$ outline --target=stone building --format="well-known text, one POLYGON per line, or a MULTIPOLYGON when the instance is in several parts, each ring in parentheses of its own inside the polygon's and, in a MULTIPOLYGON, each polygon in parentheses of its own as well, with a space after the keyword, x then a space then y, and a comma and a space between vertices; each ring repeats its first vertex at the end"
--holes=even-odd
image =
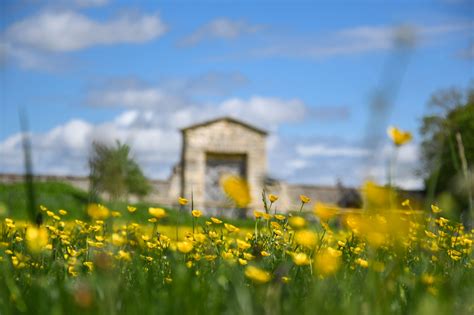
MULTIPOLYGON (((261 193, 264 187, 264 183, 267 172, 266 142, 267 132, 243 122, 229 117, 225 117, 190 126, 181 130, 182 136, 182 146, 180 162, 174 173, 174 177, 179 176, 179 195, 190 197, 192 192, 195 207, 205 209, 232 208, 232 204, 225 195, 221 187, 221 179, 226 175, 236 175, 246 180, 250 189, 251 202, 250 206, 255 207, 261 198, 261 193)), ((170 190, 171 195, 176 195, 176 188, 170 190)))
MULTIPOLYGON (((275 206, 278 212, 286 212, 298 209, 301 205, 299 195, 303 194, 311 198, 313 204, 317 201, 336 204, 346 207, 351 206, 345 204, 348 196, 360 195, 357 189, 346 188, 341 185, 335 186, 302 185, 276 180, 270 180, 267 176, 267 152, 266 148, 267 132, 259 128, 229 117, 223 117, 194 125, 181 129, 182 139, 181 155, 178 162, 172 170, 170 177, 165 180, 151 180, 152 191, 147 197, 147 201, 171 207, 177 207, 177 201, 180 196, 194 199, 194 208, 202 210, 209 214, 217 214, 227 216, 237 216, 235 206, 225 195, 221 187, 220 179, 227 174, 238 175, 246 180, 250 189, 251 202, 248 209, 262 209, 261 195, 264 188, 269 193, 277 194, 279 198, 275 206)), ((35 176, 36 181, 62 181, 87 191, 89 185, 87 177, 65 176, 43 176, 35 176)), ((11 183, 23 181, 23 176, 14 174, 0 174, 0 183, 11 183)), ((421 200, 423 196, 423 191, 399 191, 400 195, 406 198, 421 200)), ((312 205, 308 205, 305 210, 310 210, 312 205)))

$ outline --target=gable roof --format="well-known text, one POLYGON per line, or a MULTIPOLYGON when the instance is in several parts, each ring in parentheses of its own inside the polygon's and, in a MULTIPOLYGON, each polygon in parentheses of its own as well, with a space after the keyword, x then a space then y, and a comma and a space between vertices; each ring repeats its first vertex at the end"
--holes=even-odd
POLYGON ((196 124, 180 129, 182 133, 183 132, 201 127, 207 126, 213 124, 217 122, 224 121, 233 123, 238 124, 244 127, 254 131, 263 135, 267 135, 269 133, 268 132, 264 130, 249 124, 240 120, 235 119, 231 117, 225 116, 227 117, 222 117, 215 119, 210 120, 196 124))

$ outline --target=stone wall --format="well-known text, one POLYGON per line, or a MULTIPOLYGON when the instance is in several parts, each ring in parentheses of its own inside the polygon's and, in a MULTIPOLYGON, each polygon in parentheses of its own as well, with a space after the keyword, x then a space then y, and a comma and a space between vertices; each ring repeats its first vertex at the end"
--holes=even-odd
MULTIPOLYGON (((263 210, 262 197, 262 188, 269 194, 271 193, 279 196, 278 200, 275 204, 277 211, 283 213, 290 211, 298 210, 301 204, 299 196, 302 194, 311 198, 311 204, 306 206, 305 210, 311 210, 316 201, 327 203, 337 204, 342 196, 344 188, 326 186, 291 184, 284 182, 274 181, 271 183, 260 187, 260 189, 253 189, 253 202, 248 211, 250 216, 252 210, 257 209, 263 210)), ((151 180, 152 192, 146 197, 146 201, 172 207, 178 207, 177 198, 181 195, 177 192, 180 168, 175 168, 169 180, 151 180)), ((67 183, 77 188, 87 191, 89 186, 88 178, 75 176, 51 176, 39 175, 35 177, 35 181, 44 182, 50 181, 63 182, 67 183)), ((399 191, 400 199, 410 199, 416 208, 422 208, 424 195, 423 191, 408 191, 399 191)), ((0 174, 0 183, 19 183, 24 181, 24 176, 16 174, 0 174)), ((236 210, 223 207, 208 213, 216 213, 226 216, 232 216, 236 215, 236 210)), ((208 209, 205 205, 200 206, 196 203, 195 208, 199 208, 204 211, 208 209)))

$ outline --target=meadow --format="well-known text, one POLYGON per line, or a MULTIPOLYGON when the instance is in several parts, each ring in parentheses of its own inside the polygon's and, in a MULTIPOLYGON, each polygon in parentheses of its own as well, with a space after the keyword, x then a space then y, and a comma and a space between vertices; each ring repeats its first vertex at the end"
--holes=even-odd
POLYGON ((41 207, 43 224, 38 226, 21 219, 5 218, 1 222, 0 257, 0 313, 5 314, 25 313, 32 314, 135 314, 139 313, 180 314, 388 314, 472 314, 474 310, 472 295, 474 288, 473 258, 472 253, 473 231, 443 216, 443 210, 433 204, 430 212, 413 210, 409 200, 398 200, 394 191, 367 181, 362 190, 364 194, 364 209, 341 209, 335 206, 314 202, 301 195, 301 208, 284 215, 273 212, 279 196, 265 195, 261 210, 255 210, 253 218, 243 222, 244 228, 223 218, 204 217, 201 211, 191 209, 188 201, 180 197, 181 209, 177 211, 143 205, 130 205, 114 211, 101 204, 89 204, 86 209, 87 216, 79 220, 69 209, 41 207), (183 224, 176 226, 169 217, 180 214, 183 224))

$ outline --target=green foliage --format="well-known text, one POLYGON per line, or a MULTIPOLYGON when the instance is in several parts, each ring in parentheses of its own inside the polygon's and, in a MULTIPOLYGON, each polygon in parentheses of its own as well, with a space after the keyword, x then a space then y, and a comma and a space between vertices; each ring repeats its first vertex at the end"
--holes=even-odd
MULTIPOLYGON (((83 217, 85 207, 88 202, 88 193, 65 183, 57 182, 35 182, 33 185, 36 195, 38 205, 44 205, 51 209, 57 210, 65 208, 72 213, 74 217, 79 218, 83 217)), ((27 204, 27 195, 24 183, 17 183, 13 184, 0 184, 0 201, 6 209, 5 214, 16 219, 20 219, 24 220, 28 219, 27 204)))
POLYGON ((435 112, 424 117, 422 122, 421 133, 423 137, 422 146, 423 169, 425 177, 425 182, 429 195, 429 199, 444 192, 450 194, 454 203, 461 209, 467 208, 469 199, 468 193, 469 185, 466 181, 462 172, 462 162, 456 137, 457 132, 461 135, 468 167, 472 168, 474 161, 474 88, 470 88, 464 94, 455 89, 443 90, 436 93, 431 97, 430 104, 435 112))
POLYGON ((110 146, 99 143, 93 143, 93 153, 89 160, 90 172, 90 176, 92 191, 95 194, 102 192, 108 194, 112 200, 119 199, 129 194, 133 194, 142 197, 148 194, 151 188, 150 184, 144 175, 139 166, 130 155, 130 147, 117 141, 115 146, 110 146))

